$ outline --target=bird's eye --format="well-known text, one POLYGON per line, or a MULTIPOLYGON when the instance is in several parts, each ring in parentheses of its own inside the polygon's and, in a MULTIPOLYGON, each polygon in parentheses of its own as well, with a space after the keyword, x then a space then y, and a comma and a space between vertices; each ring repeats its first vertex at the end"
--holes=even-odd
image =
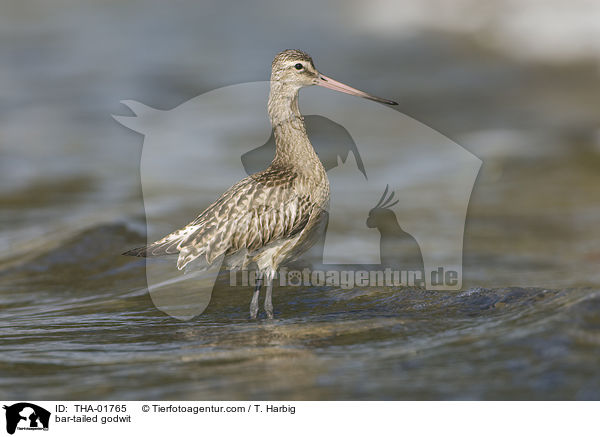
POLYGON ((300 70, 304 68, 303 65, 304 64, 298 63, 293 66, 298 70, 300 70))

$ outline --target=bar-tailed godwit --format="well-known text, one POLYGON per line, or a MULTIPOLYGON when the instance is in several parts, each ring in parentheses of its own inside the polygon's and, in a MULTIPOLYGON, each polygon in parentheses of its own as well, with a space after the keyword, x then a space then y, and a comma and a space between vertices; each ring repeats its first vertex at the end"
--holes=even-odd
POLYGON ((182 269, 196 258, 208 266, 223 255, 225 267, 233 269, 245 268, 254 261, 257 267, 257 281, 250 307, 250 318, 257 318, 259 294, 262 282, 266 281, 266 294, 264 308, 268 318, 273 318, 272 285, 278 267, 309 248, 315 240, 316 232, 324 222, 329 198, 329 182, 324 168, 313 148, 306 132, 304 121, 298 106, 298 92, 302 87, 316 85, 391 105, 397 105, 393 101, 373 96, 336 81, 319 73, 309 55, 299 50, 284 50, 273 59, 268 106, 268 113, 275 137, 276 151, 273 161, 266 169, 247 177, 231 187, 189 224, 146 246, 128 251, 125 255, 142 256, 156 256, 178 254, 177 268, 182 269))

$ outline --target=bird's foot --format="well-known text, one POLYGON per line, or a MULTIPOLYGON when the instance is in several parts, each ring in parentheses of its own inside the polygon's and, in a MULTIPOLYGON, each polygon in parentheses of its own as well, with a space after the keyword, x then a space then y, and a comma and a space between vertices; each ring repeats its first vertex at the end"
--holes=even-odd
POLYGON ((251 306, 250 309, 250 318, 253 319, 257 319, 258 311, 258 305, 255 307, 251 306))
POLYGON ((273 315, 274 315, 273 310, 273 306, 271 302, 270 301, 266 301, 264 307, 264 309, 266 313, 268 319, 272 319, 274 318, 273 315))

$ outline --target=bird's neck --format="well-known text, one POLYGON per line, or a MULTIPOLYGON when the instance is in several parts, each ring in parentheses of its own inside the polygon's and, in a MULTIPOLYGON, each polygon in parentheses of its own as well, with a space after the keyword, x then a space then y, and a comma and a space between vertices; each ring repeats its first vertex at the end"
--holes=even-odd
POLYGON ((304 120, 299 110, 298 101, 298 89, 279 82, 272 81, 268 105, 268 111, 271 123, 273 127, 276 147, 276 154, 272 164, 305 168, 323 167, 315 152, 307 134, 304 120))
POLYGON ((268 111, 271 123, 274 129, 278 126, 285 123, 294 123, 299 121, 303 125, 302 117, 299 110, 298 101, 298 94, 299 88, 287 83, 283 83, 278 81, 272 80, 268 104, 268 111))

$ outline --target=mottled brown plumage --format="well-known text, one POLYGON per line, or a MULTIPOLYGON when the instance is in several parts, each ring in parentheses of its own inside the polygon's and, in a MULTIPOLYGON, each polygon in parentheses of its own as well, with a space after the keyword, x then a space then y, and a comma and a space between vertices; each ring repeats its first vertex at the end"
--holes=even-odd
MULTIPOLYGON (((195 259, 206 266, 223 256, 225 265, 231 268, 246 268, 250 262, 256 262, 260 278, 264 277, 267 283, 265 309, 269 318, 273 316, 271 300, 272 280, 279 265, 310 247, 325 218, 329 197, 329 183, 325 171, 308 138, 303 120, 298 107, 298 90, 304 86, 319 85, 390 104, 394 103, 362 93, 320 74, 309 55, 299 50, 285 50, 277 55, 272 64, 271 87, 268 105, 268 112, 275 136, 276 154, 269 167, 242 180, 233 186, 188 225, 147 246, 129 251, 124 254, 139 256, 155 256, 178 254, 177 268, 182 269, 195 259)), ((259 283, 252 299, 251 316, 255 319, 258 309, 259 283)))

